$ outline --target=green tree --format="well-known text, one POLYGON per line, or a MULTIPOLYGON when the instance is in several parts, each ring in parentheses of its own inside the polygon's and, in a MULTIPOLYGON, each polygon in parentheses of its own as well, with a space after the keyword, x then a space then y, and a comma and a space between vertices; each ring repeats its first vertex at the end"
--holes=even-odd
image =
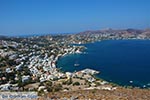
POLYGON ((78 82, 74 82, 73 85, 74 87, 75 85, 78 86, 81 84, 78 82))

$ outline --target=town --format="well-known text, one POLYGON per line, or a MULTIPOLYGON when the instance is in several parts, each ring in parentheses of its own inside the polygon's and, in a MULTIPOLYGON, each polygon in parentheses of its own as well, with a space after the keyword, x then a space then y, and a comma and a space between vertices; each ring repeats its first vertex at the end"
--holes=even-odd
POLYGON ((89 69, 84 69, 80 71, 74 72, 62 72, 57 65, 57 61, 62 57, 66 55, 73 54, 80 54, 87 48, 81 44, 113 39, 111 40, 129 39, 150 39, 150 30, 136 30, 132 29, 124 30, 118 30, 106 29, 108 30, 93 31, 89 31, 83 32, 76 34, 71 34, 49 35, 40 36, 22 37, 9 37, 1 36, 0 39, 0 91, 37 91, 41 95, 45 93, 52 92, 63 91, 82 90, 97 89, 108 90, 112 91, 118 87, 114 84, 111 84, 101 79, 96 78, 94 75, 101 72, 95 70, 89 69), (74 45, 79 44, 81 45, 74 45))

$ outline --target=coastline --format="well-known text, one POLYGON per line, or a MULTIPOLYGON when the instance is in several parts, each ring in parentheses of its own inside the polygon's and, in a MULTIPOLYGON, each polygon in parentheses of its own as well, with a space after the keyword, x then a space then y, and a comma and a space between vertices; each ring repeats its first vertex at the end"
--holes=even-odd
MULTIPOLYGON (((131 81, 133 80, 129 81, 129 83, 127 84, 121 83, 117 83, 117 82, 110 80, 112 79, 108 80, 108 81, 103 78, 100 77, 96 75, 94 75, 95 78, 109 82, 109 84, 116 86, 119 86, 127 88, 136 88, 145 89, 149 89, 150 87, 148 87, 148 84, 144 84, 140 86, 139 86, 132 84, 134 81, 135 80, 131 81), (146 85, 147 85, 147 86, 146 87, 146 85)), ((111 38, 110 40, 105 40, 97 41, 90 43, 79 44, 79 45, 84 46, 88 44, 98 43, 104 41, 110 41, 111 40, 112 42, 111 38)), ((134 41, 150 41, 149 39, 143 39, 145 40, 137 39, 124 39, 123 41, 129 41, 127 40, 134 41)), ((117 40, 112 40, 115 41, 121 41, 123 40, 121 39, 117 40)), ((73 56, 74 56, 74 54, 70 54, 73 56)), ((86 50, 82 51, 85 52, 85 51, 86 50)), ((64 57, 60 58, 63 59, 63 58, 64 57)), ((65 70, 64 68, 63 72, 65 70)), ((88 49, 87 46, 86 48, 88 49)), ((74 71, 76 71, 75 69, 74 71)), ((98 71, 100 71, 99 69, 98 71)), ((62 66, 61 65, 61 67, 62 67, 62 66)), ((80 66, 79 65, 79 67, 80 67, 80 66)), ((88 68, 88 67, 87 66, 87 68, 88 68)), ((79 71, 79 70, 78 69, 78 71, 79 71)), ((100 72, 100 74, 101 74, 101 73, 100 72)))
MULTIPOLYGON (((120 85, 116 85, 115 83, 109 82, 106 81, 102 78, 97 79, 96 75, 92 75, 88 73, 84 73, 87 72, 82 70, 87 70, 88 67, 84 66, 84 69, 73 72, 68 71, 62 72, 63 71, 57 64, 58 61, 63 57, 70 54, 73 55, 77 53, 78 54, 82 54, 86 48, 81 44, 85 45, 98 42, 93 39, 89 38, 88 41, 82 41, 82 42, 74 40, 76 38, 70 38, 70 36, 63 36, 59 35, 61 36, 53 36, 55 37, 47 36, 40 37, 20 38, 11 38, 11 41, 7 38, 1 41, 1 55, 5 57, 5 54, 8 54, 9 59, 19 62, 14 65, 13 64, 13 69, 5 67, 7 68, 2 73, 4 78, 0 79, 2 80, 6 80, 5 75, 13 73, 14 77, 16 84, 10 82, 10 81, 6 81, 0 85, 1 92, 2 91, 36 91, 40 97, 41 96, 47 95, 50 93, 59 93, 61 92, 66 93, 66 92, 70 93, 73 91, 81 91, 83 90, 94 91, 94 90, 111 92, 112 91, 117 91, 120 89, 124 89, 122 90, 127 92, 128 88, 137 89, 137 87, 124 87, 120 85), (9 49, 7 50, 12 52, 11 53, 3 50, 3 48, 7 48, 6 47, 9 49), (79 44, 82 46, 75 46, 69 44, 74 44, 79 44), (12 47, 18 50, 14 51, 12 50, 15 50, 8 47, 12 47), (18 58, 14 56, 18 54, 18 58), (25 70, 24 68, 25 65, 25 70)), ((139 89, 138 91, 150 90, 145 88, 143 89, 139 89)), ((105 41, 106 39, 105 40, 101 40, 101 41, 105 41)), ((4 61, 7 59, 3 59, 4 61)), ((88 64, 88 60, 87 58, 87 62, 88 64)), ((89 69, 92 70, 92 68, 89 69)), ((8 79, 9 80, 9 76, 8 79)))

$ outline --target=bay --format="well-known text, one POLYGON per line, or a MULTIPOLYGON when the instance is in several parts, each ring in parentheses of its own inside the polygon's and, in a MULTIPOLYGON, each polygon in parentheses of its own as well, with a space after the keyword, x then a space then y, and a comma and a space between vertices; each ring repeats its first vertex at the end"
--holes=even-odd
POLYGON ((57 66, 62 67, 63 72, 64 71, 70 71, 72 72, 88 68, 94 69, 100 71, 100 74, 96 75, 96 76, 105 80, 109 82, 112 82, 120 85, 142 87, 150 87, 150 41, 148 40, 106 40, 104 41, 86 44, 83 45, 87 47, 87 49, 83 52, 87 52, 84 54, 74 54, 68 55, 59 59, 57 66), (79 66, 74 66, 74 64, 79 64, 79 66))

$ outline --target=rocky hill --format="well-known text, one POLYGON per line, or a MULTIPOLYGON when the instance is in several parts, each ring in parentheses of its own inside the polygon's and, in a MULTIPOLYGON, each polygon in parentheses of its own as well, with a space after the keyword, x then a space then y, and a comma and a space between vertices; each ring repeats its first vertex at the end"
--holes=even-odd
POLYGON ((144 33, 150 34, 150 29, 141 30, 139 29, 130 29, 132 28, 126 29, 120 29, 116 30, 109 28, 108 29, 98 30, 90 30, 78 33, 79 34, 101 34, 110 33, 123 34, 146 34, 144 33))
MULTIPOLYGON (((65 100, 63 99, 68 100, 149 100, 150 96, 150 90, 148 89, 140 89, 136 88, 132 89, 128 88, 119 88, 117 89, 112 91, 106 90, 95 90, 97 89, 91 90, 85 90, 65 92, 61 92, 49 93, 50 94, 46 95, 46 98, 49 98, 57 100, 65 100)), ((39 100, 43 100, 45 99, 41 97, 39 100)))

